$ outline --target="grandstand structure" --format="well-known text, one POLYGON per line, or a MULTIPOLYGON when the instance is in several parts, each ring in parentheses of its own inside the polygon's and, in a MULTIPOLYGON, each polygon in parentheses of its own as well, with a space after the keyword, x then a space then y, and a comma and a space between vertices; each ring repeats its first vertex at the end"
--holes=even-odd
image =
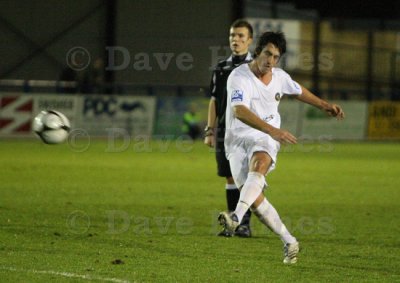
MULTIPOLYGON (((52 92, 64 69, 68 67, 66 57, 71 48, 82 47, 90 54, 92 62, 97 58, 102 58, 107 68, 111 63, 121 69, 104 71, 105 91, 109 93, 128 93, 132 91, 149 94, 164 94, 167 87, 176 95, 199 95, 207 90, 209 78, 209 70, 215 62, 226 53, 226 28, 234 18, 241 17, 261 19, 297 21, 301 27, 297 38, 288 38, 290 45, 297 45, 301 58, 297 67, 289 71, 318 93, 325 93, 335 97, 351 99, 399 99, 400 60, 400 10, 396 1, 382 1, 375 3, 373 9, 366 3, 357 6, 357 0, 352 5, 335 0, 334 5, 317 1, 278 1, 243 0, 239 1, 202 1, 198 3, 184 3, 180 1, 152 1, 148 3, 141 1, 113 0, 109 1, 91 0, 80 4, 65 2, 33 2, 21 7, 14 7, 11 1, 1 1, 0 30, 6 43, 1 52, 3 61, 0 71, 1 91, 8 91, 7 87, 13 89, 18 86, 21 91, 42 91, 42 86, 47 85, 52 92), (318 54, 327 54, 333 65, 327 69, 318 54), (112 52, 106 48, 113 46, 124 48, 112 52), (210 18, 208 13, 211 8, 216 14, 216 18, 210 18), (199 90, 193 93, 193 86, 199 90)), ((77 70, 76 75, 77 84, 84 75, 84 70, 77 70)))

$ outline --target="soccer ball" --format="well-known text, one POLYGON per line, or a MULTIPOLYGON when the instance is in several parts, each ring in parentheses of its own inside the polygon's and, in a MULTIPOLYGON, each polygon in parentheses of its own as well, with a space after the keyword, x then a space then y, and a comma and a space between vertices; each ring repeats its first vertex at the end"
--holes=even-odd
POLYGON ((39 136, 44 143, 49 144, 58 144, 63 142, 68 136, 70 129, 70 123, 67 117, 63 114, 57 111, 53 110, 46 110, 40 112, 34 119, 32 123, 32 128, 35 133, 39 136))

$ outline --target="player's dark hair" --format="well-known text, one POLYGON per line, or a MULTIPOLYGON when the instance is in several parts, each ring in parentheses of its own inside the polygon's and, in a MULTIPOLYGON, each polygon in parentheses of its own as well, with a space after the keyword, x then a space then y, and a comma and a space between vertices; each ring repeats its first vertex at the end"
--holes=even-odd
POLYGON ((232 23, 231 28, 239 28, 244 27, 248 29, 249 37, 249 38, 253 38, 253 29, 250 23, 243 19, 238 19, 232 23))
POLYGON ((253 57, 255 58, 258 56, 268 43, 272 43, 273 44, 279 49, 280 53, 280 55, 283 55, 286 51, 286 40, 283 32, 275 32, 267 31, 269 32, 265 32, 258 38, 256 46, 253 57))

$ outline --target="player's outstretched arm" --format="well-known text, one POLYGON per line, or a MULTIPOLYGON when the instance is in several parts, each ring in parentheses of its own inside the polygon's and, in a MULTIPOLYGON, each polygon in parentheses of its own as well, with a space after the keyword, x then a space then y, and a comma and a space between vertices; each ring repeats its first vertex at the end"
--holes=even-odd
POLYGON ((330 116, 335 117, 339 120, 343 120, 345 116, 344 112, 340 106, 336 104, 331 104, 324 100, 316 96, 307 89, 305 87, 301 86, 302 90, 302 95, 295 97, 299 100, 314 106, 322 110, 323 110, 330 115, 330 116))
POLYGON ((204 144, 210 147, 215 147, 215 135, 214 137, 215 131, 215 126, 217 118, 216 115, 216 106, 215 99, 211 98, 209 103, 208 114, 207 126, 206 128, 204 140, 204 144))
POLYGON ((235 105, 233 109, 235 117, 241 121, 249 126, 265 133, 269 135, 274 139, 282 143, 289 144, 293 144, 297 143, 297 139, 290 132, 283 130, 274 127, 265 122, 256 115, 244 105, 235 105))

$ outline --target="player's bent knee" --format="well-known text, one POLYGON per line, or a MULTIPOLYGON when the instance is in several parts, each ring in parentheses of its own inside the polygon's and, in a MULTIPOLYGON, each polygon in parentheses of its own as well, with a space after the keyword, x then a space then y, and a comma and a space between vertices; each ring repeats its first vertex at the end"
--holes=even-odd
POLYGON ((252 171, 263 172, 267 172, 272 163, 272 159, 267 153, 263 152, 256 152, 253 156, 251 164, 251 169, 252 171))

